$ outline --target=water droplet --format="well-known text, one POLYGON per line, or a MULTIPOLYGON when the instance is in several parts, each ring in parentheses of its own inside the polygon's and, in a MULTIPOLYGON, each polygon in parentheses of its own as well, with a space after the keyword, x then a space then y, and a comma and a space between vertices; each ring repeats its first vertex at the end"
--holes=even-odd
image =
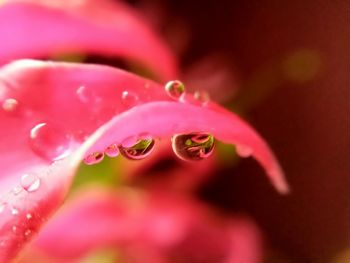
POLYGON ((18 229, 17 226, 13 226, 12 229, 13 233, 17 233, 18 229))
POLYGON ((11 214, 14 215, 18 215, 19 212, 17 208, 13 207, 11 207, 11 214))
POLYGON ((14 195, 18 195, 22 190, 22 187, 18 186, 15 186, 12 190, 12 191, 14 195))
POLYGON ((13 112, 17 109, 18 105, 18 101, 16 99, 10 98, 8 99, 7 99, 3 102, 2 107, 5 111, 9 112, 13 112))
POLYGON ((88 165, 91 165, 99 163, 104 159, 104 153, 100 152, 97 152, 90 154, 84 158, 84 163, 88 165))
POLYGON ((35 174, 24 174, 21 178, 21 184, 23 188, 24 189, 28 192, 34 192, 39 189, 41 181, 39 177, 35 174))
POLYGON ((91 96, 85 86, 81 86, 77 89, 76 93, 78 97, 78 98, 81 102, 85 103, 89 102, 91 96))
POLYGON ((28 213, 27 212, 26 217, 28 220, 32 219, 33 215, 30 213, 28 213))
POLYGON ((250 147, 242 145, 236 145, 236 151, 239 156, 246 158, 251 156, 253 152, 253 151, 250 147))
POLYGON ((46 123, 40 123, 35 126, 30 132, 30 146, 33 151, 39 156, 45 159, 50 161, 54 161, 62 159, 69 155, 70 151, 71 141, 68 135, 66 134, 57 127, 46 123))
POLYGON ((108 146, 105 151, 104 153, 108 156, 111 157, 115 157, 119 155, 119 149, 117 144, 113 144, 109 146, 108 146))
POLYGON ((143 139, 139 140, 133 145, 129 147, 121 146, 119 147, 120 151, 121 154, 125 157, 132 160, 140 160, 146 158, 153 151, 155 142, 154 139, 150 138, 148 139, 143 139))
POLYGON ((24 233, 25 237, 29 237, 32 233, 33 232, 29 229, 27 229, 24 233))
POLYGON ((194 98, 202 104, 202 106, 206 106, 210 100, 210 96, 208 92, 202 90, 200 91, 196 91, 194 94, 194 98))
POLYGON ((124 91, 123 93, 122 91, 122 101, 124 105, 128 107, 132 107, 136 105, 137 105, 139 99, 137 95, 133 93, 128 91, 124 91))
POLYGON ((214 147, 215 143, 215 139, 211 134, 205 133, 189 133, 191 134, 186 134, 174 135, 172 138, 172 147, 175 154, 181 159, 187 161, 196 161, 204 159, 208 157, 212 154, 214 147))
POLYGON ((0 204, 0 213, 1 213, 5 210, 7 203, 4 203, 0 204))
POLYGON ((181 97, 185 92, 185 87, 183 83, 177 80, 172 80, 174 81, 169 81, 165 86, 165 90, 170 97, 177 100, 181 98, 181 97))

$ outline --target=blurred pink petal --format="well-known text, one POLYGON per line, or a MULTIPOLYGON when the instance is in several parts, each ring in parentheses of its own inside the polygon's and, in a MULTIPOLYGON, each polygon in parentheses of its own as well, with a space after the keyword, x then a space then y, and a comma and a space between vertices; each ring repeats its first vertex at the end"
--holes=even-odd
POLYGON ((205 207, 187 198, 176 197, 165 193, 154 192, 149 195, 144 193, 124 192, 109 194, 109 193, 96 190, 84 193, 80 193, 79 197, 66 205, 48 224, 39 235, 32 247, 38 249, 50 258, 54 258, 66 262, 70 260, 76 260, 94 251, 108 247, 121 252, 126 263, 131 257, 134 262, 167 262, 171 259, 176 259, 182 262, 194 262, 257 263, 261 258, 261 243, 258 231, 254 225, 245 219, 239 218, 226 221, 210 216, 205 207))
POLYGON ((23 1, 7 1, 0 6, 0 35, 2 39, 0 54, 0 63, 4 63, 18 58, 44 57, 61 53, 90 53, 108 56, 119 56, 139 62, 147 67, 163 81, 177 76, 176 60, 161 39, 157 36, 137 13, 121 1, 91 1, 86 0, 78 1, 53 1, 43 0, 39 1, 29 0, 23 1))
POLYGON ((59 206, 66 194, 78 164, 87 153, 105 150, 110 144, 120 143, 129 137, 147 133, 153 137, 168 138, 173 134, 197 131, 211 132, 217 139, 251 149, 253 155, 262 165, 279 191, 284 193, 288 189, 281 170, 273 154, 265 143, 252 128, 236 116, 211 102, 205 107, 187 102, 176 102, 168 96, 163 88, 153 82, 113 68, 105 66, 47 62, 42 62, 31 60, 23 60, 8 65, 0 70, 0 135, 0 145, 4 150, 0 152, 0 165, 2 169, 0 191, 5 194, 0 199, 1 210, 0 235, 0 261, 5 261, 14 257, 24 243, 29 240, 32 233, 38 230, 45 219, 59 206))

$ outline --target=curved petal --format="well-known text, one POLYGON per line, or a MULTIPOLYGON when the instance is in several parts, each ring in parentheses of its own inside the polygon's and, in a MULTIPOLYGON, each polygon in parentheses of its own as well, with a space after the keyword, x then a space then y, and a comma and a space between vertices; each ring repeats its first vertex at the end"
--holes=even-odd
POLYGON ((175 133, 183 133, 197 131, 205 131, 214 134, 218 139, 228 143, 235 143, 251 149, 253 155, 262 165, 279 191, 286 192, 287 187, 276 159, 264 141, 258 136, 254 130, 235 115, 212 103, 205 107, 189 101, 181 102, 175 101, 168 96, 162 87, 153 82, 107 66, 44 62, 29 60, 22 60, 11 64, 1 69, 0 76, 0 142, 1 149, 7 149, 0 152, 1 181, 0 192, 5 195, 0 196, 1 213, 0 230, 0 261, 8 259, 15 255, 19 247, 29 238, 24 238, 30 229, 37 231, 42 223, 42 218, 47 218, 63 200, 75 172, 75 168, 86 154, 96 151, 104 151, 109 144, 120 143, 130 136, 137 136, 145 132, 155 137, 168 138, 175 133), (33 213, 38 220, 28 223, 27 213, 33 213))
POLYGON ((1 44, 0 55, 0 63, 5 63, 12 60, 21 58, 40 57, 56 54, 60 52, 66 53, 73 52, 102 54, 106 56, 121 56, 138 62, 150 68, 157 77, 163 80, 176 77, 178 73, 175 59, 161 39, 156 35, 152 31, 136 12, 121 2, 111 1, 93 1, 89 0, 81 1, 10 1, 0 5, 0 35, 3 40, 1 44))
MULTIPOLYGON (((250 153, 265 169, 272 182, 278 190, 282 193, 288 192, 288 187, 285 181, 283 173, 276 159, 267 145, 253 129, 236 116, 231 113, 222 111, 218 112, 211 109, 194 105, 183 103, 164 101, 152 102, 137 106, 115 117, 107 124, 99 129, 93 136, 95 141, 88 152, 100 152, 107 148, 110 144, 123 142, 125 138, 145 133, 150 134, 155 137, 164 138, 168 138, 175 134, 181 134, 195 132, 208 132, 214 135, 217 139, 229 144, 236 144, 247 149, 250 153)), ((238 152, 244 155, 242 152, 238 152)))
POLYGON ((67 204, 43 230, 33 245, 37 249, 50 258, 65 260, 76 260, 94 251, 108 247, 121 252, 127 258, 141 252, 140 260, 134 262, 154 262, 150 254, 145 252, 153 251, 165 262, 169 262, 169 258, 178 259, 185 262, 205 262, 256 263, 261 259, 259 232, 252 223, 242 218, 233 219, 228 221, 213 219, 204 206, 188 198, 176 197, 168 193, 154 192, 150 194, 131 192, 108 193, 94 189, 80 194, 78 198, 67 204), (74 223, 79 221, 79 227, 74 223))

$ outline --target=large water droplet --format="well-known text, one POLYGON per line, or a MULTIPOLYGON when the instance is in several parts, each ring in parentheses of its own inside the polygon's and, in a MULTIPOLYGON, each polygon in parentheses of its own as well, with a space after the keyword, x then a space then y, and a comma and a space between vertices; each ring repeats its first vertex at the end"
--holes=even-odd
POLYGON ((88 165, 93 165, 101 162, 104 158, 104 153, 100 152, 97 152, 90 154, 84 158, 84 163, 88 165))
POLYGON ((106 148, 104 153, 108 156, 111 157, 115 157, 119 155, 119 149, 117 144, 113 144, 111 145, 106 148))
POLYGON ((39 189, 41 181, 39 177, 35 174, 24 174, 21 178, 21 184, 23 188, 24 189, 28 192, 34 192, 39 189))
POLYGON ((7 99, 3 102, 2 106, 3 110, 7 111, 8 112, 12 112, 16 110, 18 106, 18 101, 16 99, 10 98, 8 99, 7 99))
POLYGON ((243 145, 236 145, 236 151, 239 156, 246 158, 251 156, 253 152, 253 151, 250 147, 243 145))
POLYGON ((40 123, 35 126, 30 132, 30 139, 29 141, 31 149, 39 156, 45 159, 50 161, 54 161, 62 159, 69 155, 71 151, 70 146, 71 148, 71 141, 70 137, 62 131, 56 126, 45 123, 40 123))
POLYGON ((165 90, 170 97, 177 100, 181 98, 181 97, 185 92, 185 87, 183 83, 181 81, 177 80, 175 80, 167 82, 165 86, 165 90))
POLYGON ((132 107, 138 104, 139 97, 138 99, 138 97, 135 93, 127 91, 124 91, 122 94, 122 101, 124 105, 128 107, 132 107))
POLYGON ((215 143, 215 139, 211 134, 205 133, 189 133, 191 134, 186 134, 174 135, 172 138, 172 147, 175 154, 181 159, 187 161, 196 161, 204 159, 208 157, 212 154, 214 147, 215 143))
POLYGON ((139 140, 133 145, 129 147, 121 146, 119 147, 120 151, 121 154, 125 157, 132 160, 140 160, 145 158, 149 155, 150 155, 154 148, 155 141, 151 138, 147 139, 143 139, 139 140))

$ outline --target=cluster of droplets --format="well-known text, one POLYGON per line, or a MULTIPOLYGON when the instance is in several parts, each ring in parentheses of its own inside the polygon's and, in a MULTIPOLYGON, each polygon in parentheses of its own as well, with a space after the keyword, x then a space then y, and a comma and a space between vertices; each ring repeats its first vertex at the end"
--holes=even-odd
POLYGON ((85 157, 84 160, 85 164, 90 165, 99 163, 103 160, 105 155, 112 157, 116 157, 120 154, 127 158, 131 160, 140 160, 145 158, 150 155, 154 148, 155 143, 154 139, 150 137, 146 138, 142 138, 135 140, 135 138, 130 137, 125 140, 120 144, 114 143, 109 146, 102 152, 95 152, 85 157))
MULTIPOLYGON (((184 101, 186 96, 186 91, 185 86, 181 81, 177 80, 174 80, 167 82, 164 87, 166 92, 169 97, 175 100, 184 101)), ((193 97, 195 101, 203 106, 205 106, 209 103, 210 99, 209 93, 203 90, 199 90, 194 92, 193 97)))
MULTIPOLYGON (((125 140, 120 144, 114 143, 109 146, 103 151, 91 153, 84 158, 85 164, 91 165, 99 163, 103 160, 106 155, 110 157, 115 157, 120 154, 125 157, 132 160, 140 160, 145 158, 150 155, 154 148, 155 144, 155 140, 152 138, 147 138, 135 139, 133 136, 125 140)), ((202 160, 210 156, 213 152, 215 140, 211 134, 205 133, 192 133, 188 134, 183 134, 172 136, 172 147, 174 152, 180 159, 188 161, 195 161, 202 160)), ((182 101, 185 95, 185 86, 180 80, 173 80, 166 83, 164 87, 166 93, 171 99, 182 101)), ((138 101, 138 96, 127 91, 122 92, 122 101, 127 106, 132 106, 136 105, 138 101)), ((207 105, 210 99, 208 93, 204 91, 198 91, 193 94, 193 98, 203 106, 207 105)))
MULTIPOLYGON (((27 211, 28 212, 24 213, 24 217, 25 221, 24 221, 19 225, 14 224, 11 228, 13 234, 18 235, 22 234, 25 239, 26 239, 30 238, 33 233, 33 231, 30 226, 31 224, 32 226, 33 215, 31 212, 27 211)), ((16 217, 21 216, 20 214, 20 210, 14 206, 9 204, 10 203, 3 202, 5 203, 0 204, 0 215, 1 217, 3 213, 10 213, 11 216, 16 217)), ((1 240, 0 243, 0 247, 5 247, 6 245, 6 240, 1 240)))

